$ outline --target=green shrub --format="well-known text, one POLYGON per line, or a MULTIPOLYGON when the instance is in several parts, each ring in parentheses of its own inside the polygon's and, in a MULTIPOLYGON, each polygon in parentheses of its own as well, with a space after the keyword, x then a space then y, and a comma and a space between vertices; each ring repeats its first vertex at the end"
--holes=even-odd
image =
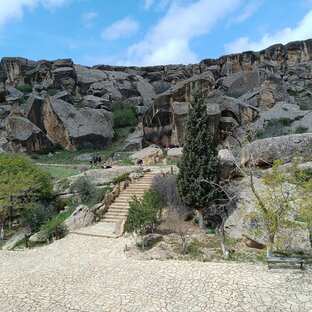
POLYGON ((46 155, 52 153, 54 153, 58 151, 63 150, 62 146, 58 144, 52 144, 54 145, 50 145, 50 146, 43 149, 37 152, 40 155, 46 155))
POLYGON ((295 133, 297 134, 306 133, 307 132, 309 128, 302 126, 300 126, 296 128, 295 133))
POLYGON ((66 219, 74 212, 76 206, 72 206, 67 210, 58 214, 57 216, 45 223, 45 224, 41 225, 39 235, 42 237, 47 237, 48 239, 52 239, 56 234, 58 238, 63 238, 68 232, 68 230, 64 224, 63 224, 66 219))
POLYGON ((81 175, 70 187, 70 191, 73 192, 77 192, 79 195, 81 202, 89 207, 90 207, 102 201, 106 193, 111 190, 109 187, 99 189, 85 177, 81 175))
POLYGON ((30 84, 21 84, 17 86, 16 85, 16 89, 17 89, 22 92, 26 93, 27 92, 32 92, 32 85, 30 84))
POLYGON ((112 179, 112 181, 115 185, 116 184, 129 179, 129 173, 124 173, 119 176, 112 179))
POLYGON ((133 107, 129 105, 120 103, 114 103, 113 107, 112 108, 113 114, 114 126, 115 128, 132 127, 137 125, 138 121, 133 107))
POLYGON ((22 214, 22 219, 24 223, 30 226, 32 231, 36 232, 40 229, 41 225, 52 219, 53 217, 57 215, 57 210, 55 206, 53 205, 48 205, 48 206, 39 203, 35 208, 25 210, 22 214))
POLYGON ((293 120, 293 119, 282 117, 283 118, 267 120, 264 126, 264 129, 257 132, 256 137, 258 139, 262 139, 270 137, 275 137, 289 134, 291 131, 288 127, 292 124, 293 120))
POLYGON ((95 185, 90 182, 86 177, 82 176, 80 176, 80 177, 76 179, 74 183, 70 186, 70 191, 73 192, 77 192, 79 195, 82 202, 83 203, 88 203, 92 198, 96 191, 96 189, 95 185))
POLYGON ((163 206, 164 207, 172 207, 180 216, 184 218, 192 212, 192 209, 188 207, 183 204, 177 188, 177 175, 172 175, 162 176, 160 175, 155 177, 151 188, 155 191, 163 206))
POLYGON ((58 90, 51 86, 49 86, 46 91, 48 92, 46 93, 50 96, 52 96, 56 94, 56 92, 57 94, 59 90, 58 90))
POLYGON ((133 160, 128 156, 124 156, 126 157, 123 157, 121 161, 121 165, 128 166, 136 165, 135 164, 134 160, 133 160))
POLYGON ((131 82, 137 81, 137 79, 135 75, 131 75, 131 74, 127 76, 127 79, 131 82))
POLYGON ((144 192, 143 198, 140 201, 135 195, 132 199, 130 203, 130 208, 129 208, 127 221, 125 225, 125 230, 128 232, 136 232, 139 234, 143 234, 148 231, 152 230, 155 224, 160 217, 162 208, 162 204, 156 192, 150 190, 144 192))

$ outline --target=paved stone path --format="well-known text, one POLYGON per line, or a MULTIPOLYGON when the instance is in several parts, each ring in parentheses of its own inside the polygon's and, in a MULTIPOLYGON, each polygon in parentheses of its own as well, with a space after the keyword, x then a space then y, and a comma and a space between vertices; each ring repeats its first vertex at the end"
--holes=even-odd
POLYGON ((269 272, 264 264, 226 263, 210 263, 175 261, 171 260, 163 261, 154 260, 144 261, 129 257, 129 253, 124 251, 126 245, 130 241, 126 238, 113 239, 76 235, 72 234, 50 245, 26 251, 0 251, 0 312, 20 311, 25 312, 55 312, 83 311, 87 312, 114 311, 212 311, 312 311, 312 272, 310 268, 303 272, 295 269, 274 269, 269 272))

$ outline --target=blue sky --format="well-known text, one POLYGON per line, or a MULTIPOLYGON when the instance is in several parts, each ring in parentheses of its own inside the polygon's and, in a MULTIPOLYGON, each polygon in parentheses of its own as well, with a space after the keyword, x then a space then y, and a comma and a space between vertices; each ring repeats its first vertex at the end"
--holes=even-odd
POLYGON ((161 0, 0 0, 0 58, 7 56, 19 56, 35 60, 45 59, 72 58, 75 63, 92 66, 98 64, 147 66, 161 64, 185 64, 194 63, 206 58, 216 58, 222 55, 250 50, 258 51, 275 43, 286 43, 291 41, 312 38, 312 0, 161 0))

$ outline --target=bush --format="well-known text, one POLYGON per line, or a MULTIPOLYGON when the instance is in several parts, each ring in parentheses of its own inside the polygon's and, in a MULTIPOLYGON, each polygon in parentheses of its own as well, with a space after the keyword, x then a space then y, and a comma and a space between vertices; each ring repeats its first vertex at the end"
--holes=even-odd
POLYGON ((22 215, 22 219, 24 223, 30 226, 32 231, 36 232, 40 229, 41 225, 52 219, 53 217, 57 215, 57 210, 55 206, 51 205, 46 206, 46 205, 41 204, 37 204, 37 206, 31 209, 26 209, 22 215))
POLYGON ((82 203, 90 207, 102 201, 105 195, 111 189, 108 187, 99 189, 85 177, 81 175, 70 187, 70 191, 73 192, 77 192, 79 195, 82 203))
POLYGON ((136 126, 138 122, 135 112, 133 107, 129 105, 124 105, 120 103, 115 103, 112 108, 113 114, 114 126, 115 128, 132 127, 136 126))
POLYGON ((171 207, 178 212, 181 216, 185 217, 191 213, 192 209, 184 205, 181 200, 177 187, 177 175, 168 175, 166 176, 156 176, 153 182, 152 188, 158 196, 162 203, 163 207, 171 207))
POLYGON ((270 137, 274 137, 286 135, 290 133, 291 132, 289 128, 288 127, 290 126, 293 121, 292 119, 283 117, 283 118, 267 120, 264 126, 264 129, 257 132, 256 137, 258 139, 262 139, 270 137))
POLYGON ((17 86, 16 85, 16 89, 17 89, 22 92, 24 93, 28 92, 32 92, 32 85, 30 84, 21 84, 17 86))
POLYGON ((125 225, 125 230, 128 232, 136 232, 139 234, 144 234, 148 231, 152 231, 156 222, 160 217, 162 208, 162 204, 156 192, 150 190, 144 192, 143 198, 140 201, 135 195, 132 199, 130 203, 130 208, 129 208, 127 221, 125 225))
POLYGON ((121 182, 129 179, 129 173, 124 173, 119 176, 112 179, 112 182, 115 184, 117 184, 121 182))
POLYGON ((300 126, 296 128, 295 133, 298 134, 306 133, 307 132, 309 128, 302 126, 300 126))
POLYGON ((78 178, 77 179, 70 187, 70 191, 79 193, 80 198, 83 204, 84 203, 88 203, 92 198, 96 191, 96 189, 95 185, 90 182, 86 177, 82 176, 78 178))
POLYGON ((49 240, 56 236, 59 238, 63 238, 68 232, 68 228, 64 225, 64 221, 74 212, 76 206, 72 206, 72 207, 65 211, 60 213, 55 217, 44 224, 40 227, 40 233, 39 235, 43 237, 47 237, 49 240))

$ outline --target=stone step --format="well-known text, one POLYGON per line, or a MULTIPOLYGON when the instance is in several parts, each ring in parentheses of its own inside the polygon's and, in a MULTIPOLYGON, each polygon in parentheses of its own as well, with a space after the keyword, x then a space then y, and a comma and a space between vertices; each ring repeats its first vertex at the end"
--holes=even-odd
POLYGON ((127 190, 131 189, 146 188, 150 188, 152 184, 134 184, 125 189, 127 190))
POLYGON ((114 209, 109 209, 107 213, 107 214, 111 212, 116 213, 128 213, 129 208, 112 208, 114 209))
POLYGON ((113 217, 107 216, 109 217, 105 216, 104 216, 102 220, 101 218, 101 222, 111 222, 109 223, 113 222, 116 223, 125 218, 125 216, 111 216, 113 217))
POLYGON ((123 207, 125 206, 129 206, 129 202, 130 200, 129 201, 125 201, 121 202, 120 201, 118 202, 113 202, 109 207, 109 208, 113 207, 117 207, 119 206, 123 207))
POLYGON ((127 213, 118 213, 108 212, 105 216, 105 218, 114 218, 125 217, 129 214, 127 213))

